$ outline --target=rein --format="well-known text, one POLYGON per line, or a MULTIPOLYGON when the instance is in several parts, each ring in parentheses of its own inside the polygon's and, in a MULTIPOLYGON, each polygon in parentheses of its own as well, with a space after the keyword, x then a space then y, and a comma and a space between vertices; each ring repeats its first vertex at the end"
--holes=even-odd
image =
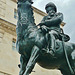
MULTIPOLYGON (((72 74, 74 74, 74 72, 72 68, 69 60, 68 57, 67 53, 65 49, 64 38, 64 36, 62 36, 62 41, 63 49, 65 56, 68 66, 72 74)), ((64 34, 64 33, 63 29, 61 29, 63 34, 64 34)))

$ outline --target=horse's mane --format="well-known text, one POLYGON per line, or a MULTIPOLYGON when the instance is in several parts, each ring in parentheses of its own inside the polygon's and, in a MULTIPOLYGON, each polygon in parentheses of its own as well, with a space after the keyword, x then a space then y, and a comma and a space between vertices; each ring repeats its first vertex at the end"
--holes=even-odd
POLYGON ((20 36, 26 35, 23 33, 26 33, 26 31, 32 31, 32 30, 37 28, 35 22, 35 20, 33 15, 34 14, 33 11, 31 4, 33 3, 28 0, 23 0, 20 2, 19 0, 18 4, 17 9, 18 7, 18 19, 16 31, 17 31, 17 37, 18 35, 20 39, 20 36))

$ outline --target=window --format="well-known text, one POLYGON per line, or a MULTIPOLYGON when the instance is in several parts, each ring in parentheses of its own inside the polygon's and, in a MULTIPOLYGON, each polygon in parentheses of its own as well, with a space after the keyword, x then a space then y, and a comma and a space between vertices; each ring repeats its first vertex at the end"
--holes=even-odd
POLYGON ((0 43, 1 43, 4 35, 4 31, 1 30, 0 33, 0 43))
POLYGON ((14 18, 17 19, 18 19, 18 14, 16 9, 14 9, 14 18))
POLYGON ((12 50, 16 50, 16 39, 13 39, 12 44, 12 50))

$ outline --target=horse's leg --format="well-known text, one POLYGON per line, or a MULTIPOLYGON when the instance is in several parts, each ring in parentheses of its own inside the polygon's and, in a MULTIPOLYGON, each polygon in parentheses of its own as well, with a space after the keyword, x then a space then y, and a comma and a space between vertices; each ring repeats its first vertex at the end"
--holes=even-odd
POLYGON ((73 74, 70 72, 69 68, 65 66, 65 67, 58 69, 61 71, 62 75, 71 75, 75 75, 75 73, 73 74))
POLYGON ((72 75, 69 73, 69 69, 65 66, 63 68, 59 68, 60 72, 61 70, 62 75, 72 75))
POLYGON ((32 50, 31 55, 26 67, 26 71, 25 71, 24 75, 29 75, 34 67, 37 59, 39 55, 38 52, 39 54, 39 48, 36 46, 34 46, 32 50))
POLYGON ((74 66, 75 62, 73 61, 74 60, 70 58, 72 57, 69 58, 70 62, 73 72, 71 71, 67 64, 68 63, 63 63, 65 64, 61 65, 59 69, 63 75, 75 75, 75 71, 74 73, 75 69, 75 64, 74 66))
POLYGON ((26 57, 27 56, 21 55, 20 58, 20 70, 19 75, 23 75, 25 71, 25 70, 28 60, 26 57))

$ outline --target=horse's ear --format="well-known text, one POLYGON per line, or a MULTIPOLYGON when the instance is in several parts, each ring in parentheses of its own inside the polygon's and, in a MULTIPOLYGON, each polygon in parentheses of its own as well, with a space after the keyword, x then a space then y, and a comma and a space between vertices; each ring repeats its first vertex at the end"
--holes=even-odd
POLYGON ((33 1, 31 0, 31 4, 33 4, 33 1))
POLYGON ((19 63, 18 65, 19 69, 21 67, 19 63))

